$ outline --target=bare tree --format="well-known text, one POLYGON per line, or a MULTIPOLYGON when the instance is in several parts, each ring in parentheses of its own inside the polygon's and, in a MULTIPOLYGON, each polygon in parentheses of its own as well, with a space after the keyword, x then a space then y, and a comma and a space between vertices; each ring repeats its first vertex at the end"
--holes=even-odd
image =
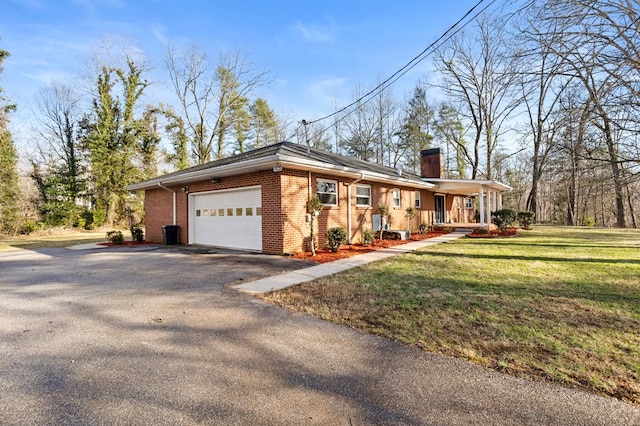
POLYGON ((485 167, 484 176, 488 179, 492 178, 493 156, 497 149, 503 126, 519 103, 515 89, 517 73, 515 67, 517 63, 509 50, 503 23, 490 21, 486 16, 476 21, 476 33, 459 33, 438 50, 436 67, 443 77, 438 86, 455 102, 458 109, 471 124, 474 132, 471 159, 472 179, 478 178, 481 160, 485 167), (479 154, 484 146, 484 155, 479 154))
POLYGON ((264 69, 249 62, 247 56, 239 52, 221 54, 217 64, 212 63, 207 53, 195 47, 178 52, 170 46, 167 54, 166 63, 182 112, 192 144, 192 152, 197 164, 204 164, 213 158, 222 158, 225 153, 225 138, 233 127, 236 117, 233 113, 240 103, 246 103, 251 93, 260 86, 268 83, 268 73, 264 69))

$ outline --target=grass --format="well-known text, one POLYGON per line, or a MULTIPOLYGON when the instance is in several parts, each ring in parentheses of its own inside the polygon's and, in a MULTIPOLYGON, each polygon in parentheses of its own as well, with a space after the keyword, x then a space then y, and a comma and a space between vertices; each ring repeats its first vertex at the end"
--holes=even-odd
POLYGON ((69 247, 74 245, 95 242, 103 242, 107 240, 106 235, 106 231, 102 230, 96 231, 86 231, 71 229, 54 228, 48 230, 35 232, 30 235, 24 235, 12 236, 0 235, 0 250, 5 250, 13 248, 17 248, 33 250, 44 248, 69 247))
POLYGON ((266 299, 290 308, 431 351, 468 360, 477 364, 522 377, 567 385, 618 398, 640 407, 640 231, 559 227, 540 227, 532 231, 521 231, 518 237, 503 239, 461 239, 450 243, 437 245, 412 254, 404 255, 267 295, 266 299))

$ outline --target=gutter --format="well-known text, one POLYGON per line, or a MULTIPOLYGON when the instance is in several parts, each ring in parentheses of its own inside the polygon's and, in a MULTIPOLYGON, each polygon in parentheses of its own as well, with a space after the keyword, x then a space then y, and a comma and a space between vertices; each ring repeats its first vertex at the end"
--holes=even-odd
POLYGON ((160 182, 157 182, 157 186, 170 192, 173 194, 173 225, 176 225, 177 219, 177 196, 176 192, 165 186, 160 182))

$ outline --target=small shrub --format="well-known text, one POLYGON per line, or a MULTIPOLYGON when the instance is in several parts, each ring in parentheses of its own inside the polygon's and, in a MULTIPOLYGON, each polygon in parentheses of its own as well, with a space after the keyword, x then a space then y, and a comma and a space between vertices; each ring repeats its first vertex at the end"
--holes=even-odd
POLYGON ((24 222, 20 228, 19 232, 24 235, 28 235, 32 233, 33 232, 41 230, 44 228, 44 224, 41 222, 37 222, 32 220, 28 220, 24 222))
POLYGON ((109 242, 115 245, 119 245, 124 243, 124 237, 121 231, 114 230, 106 232, 106 235, 109 242))
POLYGON ((419 224, 418 231, 419 235, 423 236, 427 233, 428 229, 429 228, 427 223, 423 222, 419 224))
POLYGON ((328 246, 331 252, 337 252, 341 245, 343 245, 347 240, 347 232, 344 228, 340 227, 333 227, 328 230, 327 234, 328 242, 328 246))
POLYGON ((492 212, 491 213, 491 220, 502 232, 506 232, 508 228, 513 226, 517 218, 517 214, 514 210, 510 209, 502 209, 492 212))
POLYGON ((135 227, 134 226, 131 230, 132 237, 132 241, 139 242, 143 242, 144 240, 144 232, 141 228, 135 227))
POLYGON ((373 244, 375 237, 375 231, 371 229, 364 229, 362 233, 362 245, 365 246, 370 246, 373 244))
POLYGON ((531 211, 521 211, 517 213, 517 219, 521 227, 522 227, 527 230, 528 230, 532 229, 531 225, 533 224, 535 217, 535 213, 531 211))
POLYGON ((595 225, 595 220, 593 216, 585 215, 584 219, 583 220, 583 225, 589 227, 594 227, 595 225))

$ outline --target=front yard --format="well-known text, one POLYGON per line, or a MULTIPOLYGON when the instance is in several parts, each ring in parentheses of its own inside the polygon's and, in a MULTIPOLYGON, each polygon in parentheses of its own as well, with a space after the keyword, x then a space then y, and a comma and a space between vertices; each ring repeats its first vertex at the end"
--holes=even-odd
POLYGON ((463 238, 451 243, 437 245, 416 253, 400 256, 267 295, 266 300, 303 312, 438 353, 457 357, 513 375, 578 387, 640 405, 640 231, 565 227, 541 227, 532 231, 520 231, 517 237, 502 239, 481 239, 463 238))

